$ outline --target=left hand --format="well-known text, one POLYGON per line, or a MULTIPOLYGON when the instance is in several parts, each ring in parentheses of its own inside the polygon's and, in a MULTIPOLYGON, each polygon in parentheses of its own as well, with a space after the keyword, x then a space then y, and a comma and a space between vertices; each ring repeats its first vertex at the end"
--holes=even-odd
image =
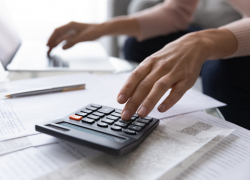
POLYGON ((172 89, 168 97, 159 105, 158 109, 160 112, 164 112, 171 108, 174 104, 178 102, 185 92, 193 86, 200 73, 203 63, 211 56, 213 49, 213 43, 209 38, 205 38, 196 33, 191 33, 171 43, 167 44, 164 48, 145 59, 131 74, 120 91, 117 100, 120 103, 126 103, 122 113, 122 119, 129 120, 139 108, 137 114, 141 117, 146 117, 165 93, 170 89, 172 89))

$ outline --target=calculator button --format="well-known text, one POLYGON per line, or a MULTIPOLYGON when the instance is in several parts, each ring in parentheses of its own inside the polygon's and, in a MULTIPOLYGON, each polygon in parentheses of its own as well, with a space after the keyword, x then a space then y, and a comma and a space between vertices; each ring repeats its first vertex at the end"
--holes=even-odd
POLYGON ((101 127, 108 127, 108 124, 103 122, 98 122, 97 125, 101 127))
POLYGON ((86 117, 84 118, 82 118, 82 122, 90 124, 94 124, 92 123, 96 122, 92 119, 90 119, 86 117))
POLYGON ((116 120, 115 121, 119 119, 119 117, 114 116, 110 115, 105 118, 107 118, 112 120, 116 120))
POLYGON ((93 115, 101 117, 101 118, 105 116, 104 115, 103 113, 95 112, 91 114, 93 114, 93 115))
POLYGON ((141 118, 137 119, 136 123, 137 122, 144 123, 148 125, 150 122, 149 120, 139 119, 141 118))
POLYGON ((137 120, 135 119, 138 118, 133 116, 130 120, 135 121, 133 120, 137 120))
POLYGON ((121 117, 121 114, 116 112, 111 113, 112 116, 121 117))
POLYGON ((143 128, 138 126, 132 125, 131 125, 127 127, 132 130, 139 131, 143 128))
POLYGON ((119 122, 125 123, 129 124, 133 122, 133 121, 130 120, 126 121, 128 120, 124 120, 120 119, 119 122))
POLYGON ((98 116, 92 115, 88 115, 87 117, 95 120, 99 120, 101 118, 98 116))
POLYGON ((113 112, 114 110, 114 108, 102 107, 104 108, 102 108, 98 110, 97 111, 101 113, 105 113, 103 114, 107 115, 113 112))
POLYGON ((69 118, 75 120, 80 121, 82 118, 82 116, 80 116, 72 114, 72 115, 69 116, 69 118))
POLYGON ((115 112, 121 114, 122 112, 122 110, 116 109, 115 108, 115 112))
POLYGON ((140 117, 136 114, 134 114, 133 117, 137 118, 140 117))
POLYGON ((151 117, 147 117, 149 116, 142 118, 143 119, 151 121, 150 122, 154 119, 151 117))
POLYGON ((99 108, 91 107, 87 107, 86 109, 88 110, 95 111, 99 108))
POLYGON ((88 114, 92 113, 92 111, 91 110, 87 110, 85 109, 80 111, 88 114))
POLYGON ((134 122, 131 124, 142 127, 143 129, 146 125, 146 124, 138 122, 134 122))
POLYGON ((125 129, 124 132, 131 135, 135 135, 136 133, 137 132, 129 129, 125 129))
POLYGON ((81 112, 77 112, 77 113, 74 114, 76 115, 81 116, 84 117, 85 117, 89 114, 81 112))
POLYGON ((112 126, 111 129, 117 131, 121 131, 123 129, 121 127, 117 126, 112 126))
POLYGON ((114 125, 122 127, 127 127, 129 124, 128 123, 120 122, 116 122, 114 125))
POLYGON ((107 118, 103 119, 100 121, 108 124, 113 124, 114 122, 114 120, 106 119, 107 118))
POLYGON ((99 108, 103 108, 102 107, 101 105, 91 104, 91 106, 99 109, 99 108))

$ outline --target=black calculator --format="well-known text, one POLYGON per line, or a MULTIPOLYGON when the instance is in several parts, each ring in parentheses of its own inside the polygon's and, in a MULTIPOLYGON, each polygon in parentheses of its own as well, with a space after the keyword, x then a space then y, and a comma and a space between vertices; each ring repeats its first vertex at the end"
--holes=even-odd
POLYGON ((61 119, 56 120, 42 124, 36 125, 35 127, 37 131, 63 139, 75 143, 88 147, 113 155, 122 155, 127 153, 137 148, 140 144, 159 124, 159 120, 151 117, 140 118, 137 114, 134 114, 132 118, 128 121, 123 121, 121 118, 121 114, 122 110, 114 108, 101 105, 94 104, 90 104, 76 111, 61 119))

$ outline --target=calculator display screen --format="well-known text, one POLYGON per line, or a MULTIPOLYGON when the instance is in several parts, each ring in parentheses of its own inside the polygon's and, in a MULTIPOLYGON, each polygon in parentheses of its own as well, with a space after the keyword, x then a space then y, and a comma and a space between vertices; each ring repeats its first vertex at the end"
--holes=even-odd
POLYGON ((93 130, 79 126, 65 122, 60 122, 62 123, 57 123, 60 124, 62 126, 73 129, 81 131, 92 134, 103 137, 109 139, 114 140, 114 141, 122 143, 127 140, 127 138, 119 137, 108 134, 93 130))

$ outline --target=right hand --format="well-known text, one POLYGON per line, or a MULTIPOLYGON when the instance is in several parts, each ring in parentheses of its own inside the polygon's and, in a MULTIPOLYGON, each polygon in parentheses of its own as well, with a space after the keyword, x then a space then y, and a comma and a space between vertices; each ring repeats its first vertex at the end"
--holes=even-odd
POLYGON ((49 39, 47 45, 49 47, 48 54, 52 51, 51 50, 63 41, 66 40, 66 42, 63 47, 63 49, 67 49, 75 45, 76 43, 85 41, 89 41, 94 40, 102 36, 101 29, 100 27, 99 29, 99 24, 88 24, 84 23, 70 22, 70 23, 55 29, 53 33, 49 39))

